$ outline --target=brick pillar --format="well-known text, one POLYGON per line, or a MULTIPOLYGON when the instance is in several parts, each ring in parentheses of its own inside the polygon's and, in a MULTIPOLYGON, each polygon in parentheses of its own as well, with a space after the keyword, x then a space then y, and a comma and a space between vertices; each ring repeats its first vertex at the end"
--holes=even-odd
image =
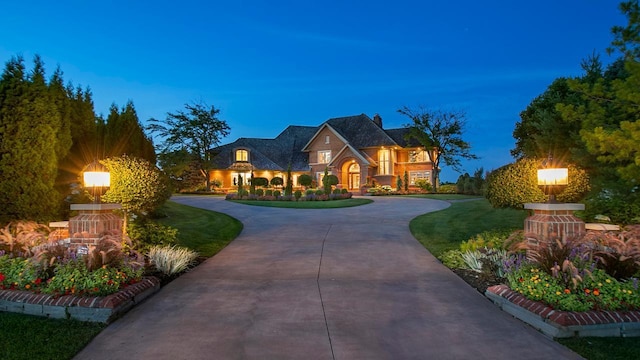
POLYGON ((121 209, 121 204, 72 204, 70 209, 79 211, 79 214, 69 220, 69 225, 70 243, 72 247, 83 245, 95 245, 105 236, 111 234, 121 234, 123 223, 122 218, 113 213, 113 210, 121 209))
POLYGON ((584 204, 570 203, 526 203, 523 208, 535 211, 533 215, 526 218, 524 226, 525 236, 530 245, 537 245, 539 241, 548 241, 555 238, 565 239, 571 236, 585 233, 585 223, 574 215, 574 211, 581 210, 585 208, 584 204))

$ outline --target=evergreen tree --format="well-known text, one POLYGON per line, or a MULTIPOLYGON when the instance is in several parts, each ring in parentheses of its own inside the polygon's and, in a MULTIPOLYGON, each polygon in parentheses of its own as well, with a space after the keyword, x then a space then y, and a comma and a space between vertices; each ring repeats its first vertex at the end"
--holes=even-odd
POLYGON ((34 70, 26 77, 23 57, 15 57, 7 62, 0 82, 0 201, 3 205, 0 210, 0 222, 22 219, 45 221, 55 218, 59 198, 54 188, 57 171, 57 131, 60 127, 59 115, 49 100, 49 94, 44 75, 44 65, 38 56, 34 61, 34 70))

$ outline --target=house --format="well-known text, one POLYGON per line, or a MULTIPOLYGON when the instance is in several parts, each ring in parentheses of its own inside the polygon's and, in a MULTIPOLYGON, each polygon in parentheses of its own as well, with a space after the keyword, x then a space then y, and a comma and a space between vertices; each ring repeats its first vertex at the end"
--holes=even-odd
POLYGON ((357 115, 329 119, 317 127, 307 126, 289 126, 274 139, 241 138, 232 143, 220 146, 210 150, 214 166, 209 178, 221 184, 221 188, 230 189, 237 187, 240 177, 245 185, 251 176, 271 179, 275 177, 286 178, 287 170, 290 165, 294 186, 299 186, 298 179, 301 174, 309 174, 320 184, 326 168, 339 179, 338 187, 358 192, 366 185, 389 185, 395 189, 397 176, 403 179, 406 171, 410 186, 414 186, 417 179, 433 179, 433 165, 425 149, 416 142, 408 142, 404 137, 407 132, 407 128, 383 129, 381 117, 376 114, 372 119, 364 114, 357 115))

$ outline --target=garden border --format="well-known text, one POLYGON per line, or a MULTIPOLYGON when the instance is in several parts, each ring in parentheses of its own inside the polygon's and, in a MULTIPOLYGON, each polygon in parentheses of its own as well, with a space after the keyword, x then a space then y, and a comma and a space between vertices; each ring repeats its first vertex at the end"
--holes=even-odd
POLYGON ((57 296, 46 294, 37 294, 29 291, 11 290, 0 290, 0 311, 63 319, 74 319, 82 321, 95 322, 108 324, 116 319, 160 289, 160 280, 155 277, 145 277, 140 281, 126 287, 116 293, 105 296, 93 296, 83 297, 71 295, 57 296))
POLYGON ((575 312, 555 310, 550 307, 539 302, 533 301, 514 291, 505 285, 496 285, 488 288, 484 295, 497 305, 503 310, 545 334, 553 338, 586 337, 640 337, 640 311, 597 311, 575 312))

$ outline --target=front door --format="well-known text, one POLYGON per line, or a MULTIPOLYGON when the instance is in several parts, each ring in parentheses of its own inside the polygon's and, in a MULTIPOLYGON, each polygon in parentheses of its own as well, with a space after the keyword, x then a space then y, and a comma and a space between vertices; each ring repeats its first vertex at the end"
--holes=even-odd
POLYGON ((360 168, 359 164, 354 162, 349 166, 348 171, 348 188, 351 189, 359 189, 360 187, 360 168))

